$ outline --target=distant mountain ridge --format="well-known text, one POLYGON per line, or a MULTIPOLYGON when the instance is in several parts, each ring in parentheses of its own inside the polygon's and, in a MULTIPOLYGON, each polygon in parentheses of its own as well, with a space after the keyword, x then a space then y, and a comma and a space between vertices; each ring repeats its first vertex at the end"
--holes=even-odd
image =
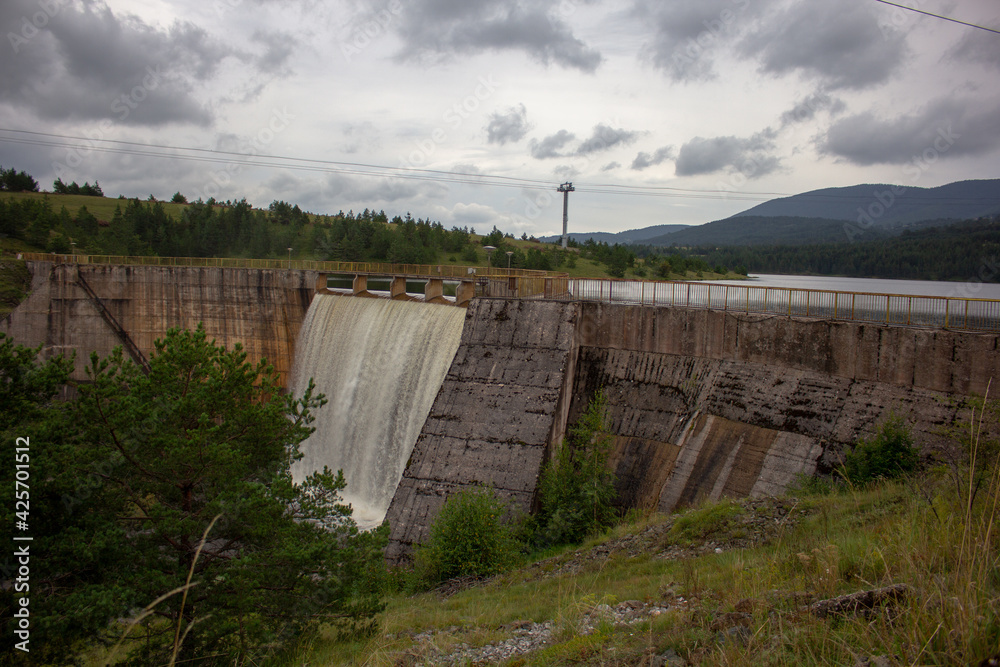
MULTIPOLYGON (((645 243, 650 239, 677 231, 688 229, 691 225, 675 224, 662 224, 639 229, 628 230, 616 233, 602 232, 576 233, 569 233, 568 236, 576 242, 583 243, 590 239, 597 243, 622 244, 645 243)), ((540 238, 541 241, 551 243, 561 240, 561 235, 555 235, 540 238)))
POLYGON ((964 220, 1000 214, 1000 179, 962 181, 932 188, 879 184, 867 184, 845 187, 821 189, 762 203, 729 218, 782 216, 855 221, 883 226, 912 223, 928 220, 964 220))
MULTIPOLYGON (((590 237, 596 242, 661 246, 801 244, 849 242, 855 240, 869 240, 953 222, 1000 215, 1000 179, 962 181, 932 188, 883 184, 868 184, 815 190, 762 203, 727 218, 699 225, 659 225, 616 233, 598 232, 569 234, 581 243, 590 237)), ((559 240, 557 235, 541 239, 549 242, 559 240)))

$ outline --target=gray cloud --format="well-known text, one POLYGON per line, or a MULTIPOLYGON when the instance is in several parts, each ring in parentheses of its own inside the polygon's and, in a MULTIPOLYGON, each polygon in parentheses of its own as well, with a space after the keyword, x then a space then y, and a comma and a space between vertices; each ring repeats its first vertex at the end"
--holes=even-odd
POLYGON ((639 152, 634 159, 630 168, 634 170, 642 170, 652 166, 658 165, 668 160, 675 159, 674 151, 672 146, 666 146, 658 149, 652 154, 645 152, 639 152))
POLYGON ((887 81, 902 64, 907 53, 905 31, 883 33, 869 4, 856 0, 824 3, 798 2, 781 6, 769 13, 740 41, 739 51, 742 55, 759 59, 762 71, 778 76, 798 71, 817 78, 829 89, 863 89, 887 81))
POLYGON ((871 112, 860 113, 840 120, 832 126, 820 141, 818 147, 821 153, 838 157, 858 165, 887 164, 903 164, 932 155, 935 162, 938 157, 953 157, 985 154, 1000 146, 1000 104, 996 100, 978 104, 973 101, 951 97, 937 99, 918 112, 889 119, 878 118, 871 112))
POLYGON ((515 143, 523 138, 530 128, 526 115, 526 107, 521 103, 518 107, 511 107, 506 113, 494 112, 491 116, 486 128, 488 143, 503 145, 509 142, 515 143))
POLYGON ((709 138, 695 137, 681 147, 675 165, 676 175, 687 176, 711 173, 725 170, 733 172, 739 172, 748 178, 758 178, 774 171, 781 165, 778 158, 769 153, 774 147, 773 141, 775 134, 772 130, 768 129, 747 138, 724 136, 709 138))
POLYGON ((797 123, 803 122, 813 119, 819 112, 828 111, 832 114, 841 113, 846 107, 843 101, 822 92, 817 92, 801 100, 791 109, 783 113, 781 117, 782 128, 797 123))
POLYGON ((405 179, 376 179, 336 173, 325 175, 322 193, 325 198, 345 202, 368 202, 385 203, 422 198, 431 199, 438 199, 447 194, 447 186, 439 183, 422 182, 405 179))
POLYGON ((562 179, 572 179, 579 175, 581 172, 574 167, 567 165, 561 165, 554 168, 552 173, 562 179))
POLYGON ((652 39, 641 47, 641 57, 675 81, 695 81, 715 78, 715 60, 722 48, 729 46, 741 31, 751 16, 758 13, 770 0, 676 0, 669 2, 654 0, 634 0, 633 12, 654 29, 652 39))
MULTIPOLYGON (((15 107, 29 111, 46 120, 82 119, 91 120, 108 119, 125 124, 155 126, 173 122, 207 125, 212 121, 212 113, 192 95, 193 84, 207 80, 215 73, 221 61, 236 52, 216 42, 202 29, 189 22, 177 22, 167 30, 151 27, 134 16, 118 17, 103 3, 88 3, 80 6, 68 4, 26 41, 11 47, 15 52, 0 59, 0 99, 15 107)), ((20 25, 21 16, 31 16, 40 10, 38 4, 29 0, 11 0, 0 9, 0 25, 20 25)))
POLYGON ((607 172, 621 167, 621 163, 617 162, 618 161, 613 161, 601 167, 601 172, 607 172))
POLYGON ((576 154, 582 156, 610 149, 619 145, 627 145, 633 143, 642 132, 625 130, 621 128, 616 129, 604 124, 598 124, 593 129, 592 135, 581 143, 576 150, 576 154))
POLYGON ((289 73, 288 62, 295 50, 298 40, 294 34, 278 31, 262 31, 258 30, 252 36, 251 40, 262 45, 264 49, 263 53, 254 57, 254 61, 261 73, 285 75, 289 73))
POLYGON ((539 159, 544 159, 560 157, 566 157, 560 151, 564 146, 575 139, 575 135, 565 130, 561 130, 555 134, 544 138, 540 141, 536 139, 532 139, 529 145, 532 157, 539 159))
POLYGON ((978 30, 970 30, 955 47, 948 52, 947 56, 953 60, 980 63, 996 69, 1000 69, 1000 38, 993 34, 978 30))
POLYGON ((374 125, 368 121, 363 121, 359 123, 349 123, 344 126, 343 131, 345 142, 341 144, 340 149, 349 154, 353 154, 363 151, 373 151, 381 147, 381 140, 374 125))
POLYGON ((569 27, 555 12, 556 0, 539 3, 516 0, 409 0, 400 16, 400 20, 392 24, 405 43, 398 57, 436 60, 460 54, 474 54, 492 51, 521 51, 540 63, 591 72, 595 71, 603 59, 600 53, 573 35, 569 27))

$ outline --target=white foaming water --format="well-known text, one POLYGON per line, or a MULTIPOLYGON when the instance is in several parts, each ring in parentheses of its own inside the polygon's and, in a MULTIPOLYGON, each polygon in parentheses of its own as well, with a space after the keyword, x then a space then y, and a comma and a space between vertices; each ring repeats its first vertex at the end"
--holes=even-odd
POLYGON ((327 466, 333 471, 343 470, 347 485, 343 498, 354 507, 354 519, 362 529, 375 526, 382 522, 411 452, 459 345, 466 310, 453 306, 318 294, 311 304, 299 336, 292 378, 293 395, 300 396, 313 377, 317 392, 325 393, 328 403, 314 412, 316 431, 299 447, 304 457, 291 468, 295 482, 301 482, 308 474, 327 466))

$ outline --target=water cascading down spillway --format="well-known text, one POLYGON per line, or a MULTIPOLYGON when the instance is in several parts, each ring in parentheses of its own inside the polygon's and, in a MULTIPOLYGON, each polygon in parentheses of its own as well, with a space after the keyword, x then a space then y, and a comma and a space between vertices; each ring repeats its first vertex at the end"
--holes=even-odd
POLYGON ((317 392, 325 394, 329 403, 315 411, 314 433, 299 446, 304 457, 292 467, 296 483, 327 465, 332 471, 343 470, 347 485, 343 498, 353 506, 355 519, 361 528, 371 528, 382 522, 413 447, 459 346, 466 310, 452 306, 333 295, 315 295, 299 335, 291 389, 299 397, 313 377, 317 392))

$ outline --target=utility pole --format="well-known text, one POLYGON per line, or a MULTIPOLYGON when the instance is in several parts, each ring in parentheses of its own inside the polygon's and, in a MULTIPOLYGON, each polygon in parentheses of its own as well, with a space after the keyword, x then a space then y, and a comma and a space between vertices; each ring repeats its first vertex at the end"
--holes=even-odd
POLYGON ((567 182, 560 185, 557 189, 558 192, 562 192, 564 196, 563 215, 563 229, 561 243, 561 247, 566 250, 567 246, 568 238, 567 232, 568 220, 568 194, 575 190, 571 182, 567 182))

